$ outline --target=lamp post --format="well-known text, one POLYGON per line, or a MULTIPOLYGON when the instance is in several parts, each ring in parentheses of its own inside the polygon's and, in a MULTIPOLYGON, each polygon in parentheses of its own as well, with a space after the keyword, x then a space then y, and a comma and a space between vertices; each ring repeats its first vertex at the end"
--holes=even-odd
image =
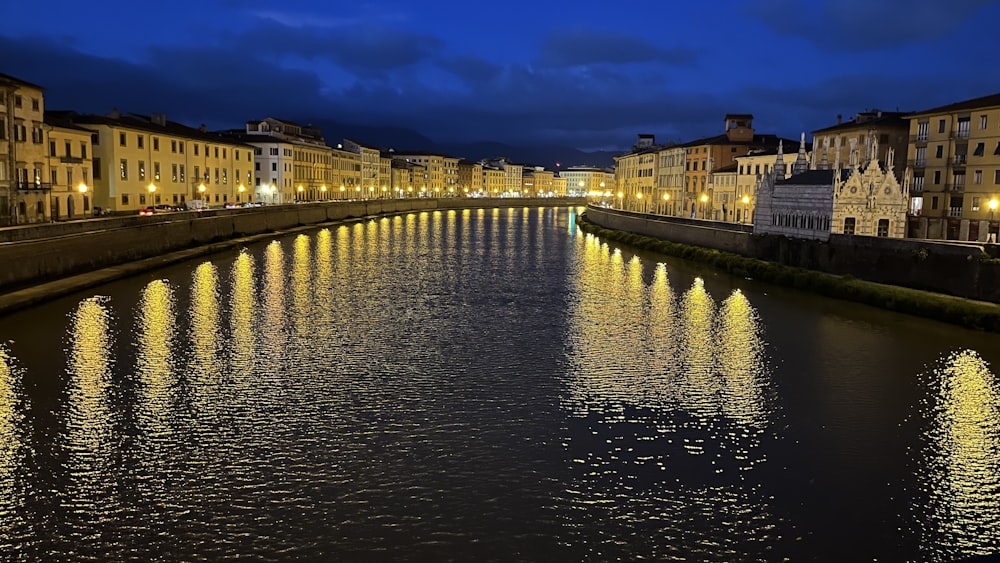
POLYGON ((325 185, 321 185, 320 188, 321 195, 321 199, 325 200, 326 198, 327 186, 325 185))
POLYGON ((988 225, 988 242, 996 242, 996 235, 991 232, 993 220, 994 220, 994 214, 1000 203, 996 197, 994 197, 989 200, 988 205, 990 212, 990 221, 988 225))
POLYGON ((623 203, 623 192, 619 191, 617 194, 617 196, 619 200, 619 204, 618 208, 621 210, 624 210, 623 203))
POLYGON ((149 204, 150 206, 154 205, 154 195, 157 189, 154 183, 150 183, 147 187, 147 189, 149 193, 149 200, 150 198, 149 204))
POLYGON ((304 187, 301 184, 297 186, 296 202, 301 202, 303 198, 304 187))
POLYGON ((744 195, 741 200, 744 205, 743 223, 745 224, 747 222, 747 218, 749 211, 749 205, 750 199, 748 195, 744 195))
POLYGON ((708 198, 707 194, 703 193, 700 197, 700 201, 702 205, 702 219, 707 219, 707 215, 708 211, 707 206, 708 198))
POLYGON ((644 212, 643 203, 643 196, 642 192, 637 192, 636 195, 637 202, 636 206, 637 208, 636 210, 641 213, 644 212))
POLYGON ((238 187, 238 192, 239 192, 237 201, 241 203, 242 203, 242 201, 243 195, 245 191, 245 187, 241 182, 238 187))
POLYGON ((664 193, 662 197, 664 204, 663 202, 663 207, 662 214, 664 215, 668 215, 668 208, 670 196, 669 193, 664 193))
POLYGON ((78 191, 81 195, 81 199, 83 200, 84 204, 82 207, 81 215, 85 217, 88 210, 85 204, 87 200, 86 199, 86 193, 89 187, 85 183, 81 182, 77 187, 78 191))

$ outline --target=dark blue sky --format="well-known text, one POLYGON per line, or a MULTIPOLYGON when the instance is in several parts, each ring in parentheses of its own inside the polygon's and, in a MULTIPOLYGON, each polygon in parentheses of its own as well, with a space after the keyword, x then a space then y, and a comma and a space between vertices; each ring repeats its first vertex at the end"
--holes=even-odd
POLYGON ((832 125, 838 112, 846 117, 868 108, 915 110, 1000 91, 996 57, 1000 50, 1000 3, 993 0, 720 0, 686 3, 660 0, 621 2, 577 0, 481 2, 344 2, 337 0, 173 0, 169 2, 56 0, 43 3, 11 2, 5 5, 0 34, 0 71, 47 86, 47 107, 104 113, 114 107, 138 113, 166 112, 172 120, 218 128, 240 127, 245 120, 269 115, 307 122, 317 120, 410 127, 438 142, 494 140, 517 144, 553 143, 585 149, 626 149, 639 132, 656 134, 659 139, 687 140, 721 132, 724 112, 754 113, 756 130, 797 138, 798 133, 832 125))

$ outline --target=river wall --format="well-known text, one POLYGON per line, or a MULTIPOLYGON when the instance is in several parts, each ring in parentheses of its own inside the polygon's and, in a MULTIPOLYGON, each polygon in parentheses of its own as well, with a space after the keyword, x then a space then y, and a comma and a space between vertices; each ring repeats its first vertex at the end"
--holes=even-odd
POLYGON ((750 226, 708 221, 696 221, 628 212, 589 205, 586 213, 587 219, 601 227, 634 233, 668 241, 718 250, 776 263, 839 275, 849 275, 863 280, 906 287, 996 303, 1000 303, 1000 245, 841 235, 832 235, 829 241, 801 240, 783 236, 753 234, 750 226))
POLYGON ((0 229, 0 292, 168 253, 174 251, 218 241, 312 225, 317 225, 349 219, 401 213, 453 209, 511 207, 540 207, 584 205, 584 198, 448 198, 444 199, 395 199, 347 202, 332 202, 165 214, 150 216, 124 216, 0 229))

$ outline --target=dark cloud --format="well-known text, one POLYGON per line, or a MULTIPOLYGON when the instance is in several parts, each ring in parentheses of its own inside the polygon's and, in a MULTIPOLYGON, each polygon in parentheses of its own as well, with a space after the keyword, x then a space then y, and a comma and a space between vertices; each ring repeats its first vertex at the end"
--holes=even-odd
POLYGON ((243 45, 247 51, 260 55, 292 55, 307 59, 325 59, 358 74, 369 75, 413 65, 437 54, 443 46, 443 42, 436 37, 411 31, 380 26, 363 24, 349 25, 332 28, 317 26, 292 26, 271 18, 248 30, 230 34, 226 37, 226 43, 243 45))
POLYGON ((802 38, 827 52, 855 52, 897 47, 947 37, 984 8, 997 5, 995 0, 820 0, 805 3, 798 0, 756 0, 744 6, 745 15, 757 19, 779 35, 802 38))
POLYGON ((559 67, 597 64, 654 63, 663 63, 673 65, 691 65, 699 58, 695 51, 684 47, 662 48, 638 36, 586 28, 573 28, 571 29, 552 29, 544 39, 538 58, 539 64, 559 67))

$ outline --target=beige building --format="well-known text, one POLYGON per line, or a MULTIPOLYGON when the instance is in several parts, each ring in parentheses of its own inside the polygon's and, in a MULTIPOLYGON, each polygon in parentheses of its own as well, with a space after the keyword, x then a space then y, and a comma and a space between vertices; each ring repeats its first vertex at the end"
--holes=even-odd
POLYGON ((90 176, 92 168, 92 158, 91 131, 78 127, 67 121, 61 121, 52 116, 46 116, 45 120, 48 146, 48 165, 51 187, 49 208, 52 220, 81 219, 92 215, 91 199, 93 194, 90 176))
POLYGON ((0 225, 7 225, 48 221, 50 217, 49 205, 52 188, 48 166, 46 135, 44 124, 44 91, 41 87, 5 74, 0 74, 0 225))
POLYGON ((661 147, 657 152, 657 169, 656 186, 654 197, 663 210, 663 214, 673 216, 680 214, 681 206, 684 200, 686 159, 687 155, 687 148, 680 146, 661 147))
POLYGON ((355 187, 355 193, 357 197, 370 198, 378 198, 388 193, 388 188, 391 181, 390 172, 392 166, 382 166, 382 157, 379 149, 345 138, 338 148, 358 154, 361 162, 360 175, 360 184, 355 187))
POLYGON ((331 158, 331 176, 330 185, 334 191, 334 199, 342 200, 355 198, 360 192, 362 168, 361 155, 341 148, 331 148, 330 152, 331 158))
POLYGON ((557 176, 553 178, 553 191, 554 195, 559 196, 568 196, 568 184, 567 179, 562 177, 557 176))
POLYGON ((458 161, 458 183, 459 189, 464 196, 479 196, 484 195, 484 187, 483 182, 484 178, 483 171, 483 165, 479 163, 463 159, 458 161))
POLYGON ((604 201, 610 204, 615 188, 615 177, 613 172, 605 169, 595 167, 573 166, 560 171, 559 176, 565 183, 565 191, 561 191, 559 195, 582 196, 590 197, 596 201, 604 201))
MULTIPOLYGON (((813 131, 813 148, 811 162, 812 168, 819 168, 824 160, 832 168, 849 166, 849 155, 852 142, 866 154, 870 152, 873 145, 878 147, 878 154, 873 156, 881 162, 886 162, 888 152, 891 148, 897 156, 906 154, 909 130, 909 120, 904 112, 884 112, 877 109, 857 113, 855 117, 843 123, 839 114, 835 125, 813 131)), ((899 158, 892 169, 901 182, 905 169, 905 159, 899 158)))
POLYGON ((903 180, 910 193, 910 212, 914 223, 909 235, 918 238, 985 241, 997 233, 999 216, 996 202, 1000 199, 1000 93, 958 102, 910 114, 909 143, 907 154, 907 170, 903 180))
POLYGON ((627 210, 645 213, 654 212, 657 176, 657 153, 662 147, 656 146, 654 135, 640 134, 631 152, 614 157, 615 163, 615 206, 627 210))
POLYGON ((553 190, 553 185, 554 173, 539 166, 524 166, 522 172, 522 191, 525 197, 550 197, 554 195, 553 190))
POLYGON ((422 191, 421 187, 426 185, 428 176, 426 167, 422 165, 400 159, 392 158, 388 158, 391 168, 391 182, 394 190, 398 197, 416 197, 422 191))
POLYGON ((164 114, 143 115, 122 113, 115 110, 107 115, 87 115, 65 112, 60 117, 92 132, 92 179, 94 186, 94 205, 113 211, 126 212, 157 205, 183 206, 193 200, 212 206, 253 201, 252 191, 248 186, 254 167, 253 147, 224 135, 207 131, 204 126, 196 129, 167 120, 164 114))
POLYGON ((411 151, 407 152, 394 152, 392 157, 422 166, 426 171, 426 182, 419 186, 418 197, 441 197, 447 194, 455 195, 459 183, 458 172, 458 165, 459 159, 440 154, 418 151, 411 151))
POLYGON ((490 197, 504 197, 506 189, 506 174, 503 169, 485 164, 483 164, 483 184, 484 192, 490 197))
POLYGON ((717 168, 709 175, 709 188, 708 192, 712 194, 713 200, 712 207, 713 211, 712 220, 734 222, 737 208, 737 178, 738 164, 735 162, 725 166, 717 168))
MULTIPOLYGON (((763 177, 771 172, 777 158, 779 148, 772 149, 753 149, 745 156, 737 157, 737 172, 735 192, 730 200, 735 201, 734 210, 730 210, 727 221, 739 223, 752 223, 756 200, 756 192, 763 177)), ((786 165, 784 179, 790 177, 792 173, 792 167, 786 165)), ((806 149, 806 158, 810 159, 811 155, 808 143, 806 149)), ((779 145, 782 151, 783 146, 779 145)))

